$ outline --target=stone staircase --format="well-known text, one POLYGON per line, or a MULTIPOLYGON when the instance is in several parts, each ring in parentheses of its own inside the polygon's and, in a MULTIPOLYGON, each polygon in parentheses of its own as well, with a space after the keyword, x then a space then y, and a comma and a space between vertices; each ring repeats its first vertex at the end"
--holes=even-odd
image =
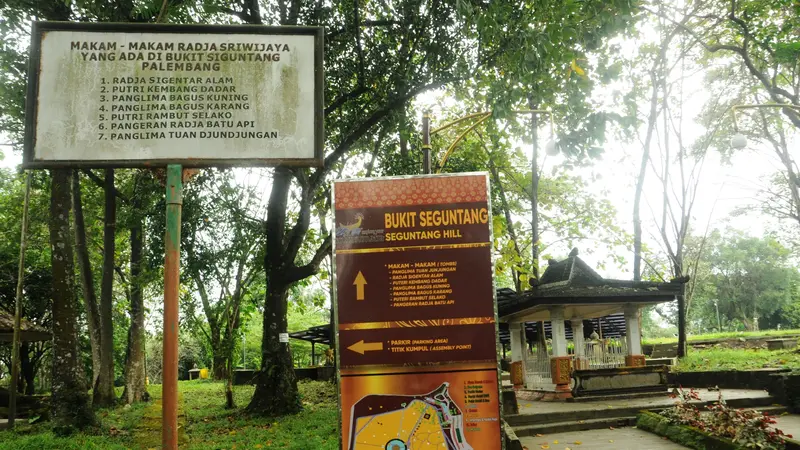
MULTIPOLYGON (((643 409, 641 406, 617 407, 610 408, 603 404, 599 404, 597 408, 543 413, 509 415, 505 417, 506 422, 511 426, 517 436, 532 436, 548 434, 630 426, 635 424, 637 414, 643 409)), ((772 397, 760 397, 758 398, 740 398, 727 401, 728 405, 737 408, 754 408, 774 415, 783 414, 787 409, 783 406, 774 406, 777 400, 772 397)), ((707 405, 712 405, 712 401, 695 403, 701 409, 707 405)), ((646 408, 651 411, 660 411, 666 407, 646 408)))

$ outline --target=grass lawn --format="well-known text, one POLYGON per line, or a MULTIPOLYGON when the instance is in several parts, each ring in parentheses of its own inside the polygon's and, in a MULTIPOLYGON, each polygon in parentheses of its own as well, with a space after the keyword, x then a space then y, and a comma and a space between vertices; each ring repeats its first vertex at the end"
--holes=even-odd
MULTIPOLYGON (((715 339, 736 338, 742 337, 746 338, 750 337, 753 338, 792 335, 800 335, 800 329, 786 329, 784 330, 770 330, 747 332, 722 332, 687 336, 688 341, 698 341, 715 339)), ((663 344, 677 342, 677 337, 670 337, 666 338, 643 338, 643 344, 663 344)))
POLYGON ((778 368, 788 367, 794 369, 800 369, 800 353, 796 353, 795 350, 777 350, 773 351, 760 349, 707 348, 709 349, 690 349, 687 356, 681 360, 673 370, 678 371, 742 370, 754 369, 767 367, 778 368))
MULTIPOLYGON (((338 449, 338 421, 335 385, 321 382, 304 382, 299 384, 304 410, 295 416, 269 417, 251 416, 243 412, 255 389, 251 386, 236 386, 234 392, 238 409, 228 410, 224 408, 224 384, 196 380, 179 382, 180 408, 180 447, 187 449, 252 449, 331 450, 338 449)), ((97 411, 102 426, 96 432, 77 434, 70 437, 57 437, 49 430, 49 423, 19 426, 14 432, 0 431, 0 449, 30 450, 115 449, 160 449, 160 408, 161 386, 150 386, 151 402, 130 407, 119 407, 97 411)))

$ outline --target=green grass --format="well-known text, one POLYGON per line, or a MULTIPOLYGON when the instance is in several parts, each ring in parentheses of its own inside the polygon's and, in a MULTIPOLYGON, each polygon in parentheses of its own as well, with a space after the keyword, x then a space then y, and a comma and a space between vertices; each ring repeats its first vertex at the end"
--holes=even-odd
POLYGON ((707 349, 691 349, 686 357, 679 361, 674 370, 679 371, 743 370, 748 370, 768 367, 773 368, 781 368, 786 367, 794 369, 800 369, 800 354, 792 350, 777 350, 773 351, 761 349, 744 349, 711 348, 707 349))
MULTIPOLYGON (((687 338, 689 342, 716 339, 738 338, 741 337, 747 338, 768 337, 790 335, 800 335, 800 329, 786 329, 784 330, 770 330, 747 332, 725 332, 711 333, 696 335, 691 335, 687 338)), ((658 344, 677 343, 677 337, 667 337, 665 338, 643 338, 643 344, 658 344)))
MULTIPOLYGON (((304 382, 299 384, 304 410, 294 416, 271 417, 250 416, 243 411, 253 393, 253 386, 236 386, 234 391, 237 410, 224 409, 224 384, 205 381, 189 381, 178 383, 181 397, 181 449, 248 449, 333 450, 338 448, 338 412, 335 387, 329 383, 317 382, 304 382)), ((150 403, 97 411, 102 426, 96 432, 78 434, 68 437, 57 437, 51 432, 47 423, 38 425, 21 425, 15 432, 0 431, 0 449, 30 450, 127 449, 160 448, 160 408, 157 402, 160 398, 160 386, 151 386, 149 390, 154 399, 150 403)))

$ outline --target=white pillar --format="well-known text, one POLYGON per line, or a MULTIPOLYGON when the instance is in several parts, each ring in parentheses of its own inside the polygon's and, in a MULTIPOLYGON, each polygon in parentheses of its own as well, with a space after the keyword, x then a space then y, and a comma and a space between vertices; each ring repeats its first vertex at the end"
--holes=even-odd
POLYGON ((510 323, 509 326, 510 335, 511 357, 511 362, 524 361, 527 354, 527 345, 525 337, 525 329, 523 323, 510 323))
POLYGON ((570 322, 573 333, 573 342, 575 350, 574 353, 575 357, 583 357, 585 352, 584 334, 583 325, 583 318, 572 318, 570 322))
POLYGON ((552 343, 553 355, 554 357, 561 356, 568 356, 565 330, 564 315, 564 306, 550 306, 550 317, 552 336, 552 343))
POLYGON ((639 323, 639 306, 635 304, 626 304, 624 310, 626 329, 626 339, 628 355, 642 355, 640 330, 639 323))
POLYGON ((582 370, 589 368, 589 364, 585 354, 585 347, 583 323, 583 319, 579 317, 575 317, 570 320, 570 322, 573 334, 574 354, 574 362, 573 366, 575 369, 582 370))

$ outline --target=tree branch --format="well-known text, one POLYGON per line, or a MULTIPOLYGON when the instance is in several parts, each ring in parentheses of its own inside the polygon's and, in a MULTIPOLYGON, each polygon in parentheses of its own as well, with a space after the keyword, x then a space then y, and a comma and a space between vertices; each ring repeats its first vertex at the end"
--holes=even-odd
MULTIPOLYGON (((101 178, 95 174, 89 169, 81 169, 81 172, 86 175, 96 184, 100 187, 105 189, 106 188, 104 179, 101 178)), ((130 199, 125 196, 115 187, 114 187, 113 191, 116 197, 118 197, 123 203, 128 204, 130 203, 130 199)))
POLYGON ((326 157, 324 162, 324 166, 316 171, 313 175, 311 181, 311 186, 312 190, 316 190, 322 183, 325 177, 332 167, 351 147, 356 142, 360 139, 373 127, 399 107, 419 94, 429 90, 438 88, 457 80, 457 78, 447 80, 443 80, 419 86, 411 90, 389 102, 385 107, 376 111, 367 119, 363 122, 336 146, 333 152, 326 157))
POLYGON ((310 262, 306 265, 293 268, 287 275, 287 281, 294 282, 304 279, 317 273, 322 260, 327 257, 330 251, 332 243, 332 235, 329 233, 316 251, 310 262))

